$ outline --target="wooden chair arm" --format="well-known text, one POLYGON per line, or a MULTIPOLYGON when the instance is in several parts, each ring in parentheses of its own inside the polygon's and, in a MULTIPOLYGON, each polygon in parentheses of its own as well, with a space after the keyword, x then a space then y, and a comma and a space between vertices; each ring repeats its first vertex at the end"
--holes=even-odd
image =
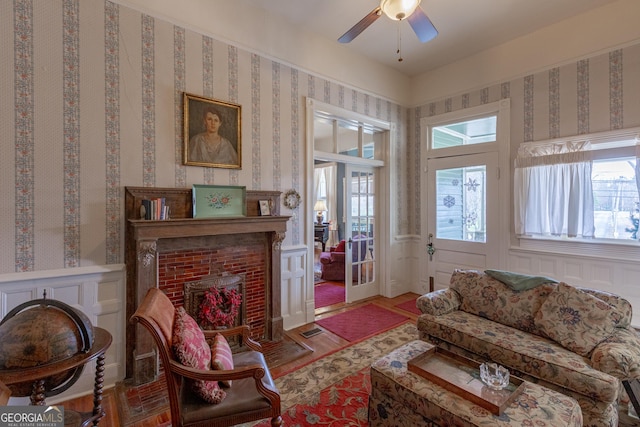
POLYGON ((266 371, 265 367, 259 364, 254 364, 238 367, 231 370, 202 370, 185 366, 174 360, 170 360, 170 371, 183 377, 196 380, 211 381, 222 381, 235 380, 247 378, 254 378, 257 390, 274 404, 280 405, 280 397, 279 392, 263 382, 262 379, 265 375, 266 371))
POLYGON ((227 339, 230 337, 241 335, 243 344, 252 350, 262 352, 262 348, 261 344, 254 340, 250 336, 250 329, 248 325, 241 325, 236 327, 224 329, 214 330, 207 330, 203 331, 207 341, 213 340, 216 334, 220 333, 222 335, 227 339))

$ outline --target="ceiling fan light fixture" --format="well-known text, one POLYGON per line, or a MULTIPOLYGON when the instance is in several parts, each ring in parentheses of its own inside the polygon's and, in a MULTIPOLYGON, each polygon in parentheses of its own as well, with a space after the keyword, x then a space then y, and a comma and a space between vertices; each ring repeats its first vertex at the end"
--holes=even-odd
POLYGON ((383 12, 391 19, 396 20, 401 20, 406 18, 410 16, 416 9, 420 5, 421 0, 381 0, 380 7, 383 12))

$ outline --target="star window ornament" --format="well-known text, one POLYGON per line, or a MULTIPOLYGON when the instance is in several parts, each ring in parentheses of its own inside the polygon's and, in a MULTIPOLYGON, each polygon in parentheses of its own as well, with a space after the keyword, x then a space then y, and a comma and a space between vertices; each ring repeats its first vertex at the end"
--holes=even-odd
POLYGON ((481 184, 478 183, 476 179, 469 178, 468 182, 464 184, 467 188, 468 191, 472 191, 476 192, 477 191, 477 187, 481 184))

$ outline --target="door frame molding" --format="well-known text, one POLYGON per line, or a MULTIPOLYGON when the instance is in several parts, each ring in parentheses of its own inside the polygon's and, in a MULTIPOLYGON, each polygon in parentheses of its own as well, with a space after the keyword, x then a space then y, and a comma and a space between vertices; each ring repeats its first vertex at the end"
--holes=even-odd
POLYGON ((509 224, 499 228, 499 234, 496 239, 499 265, 493 267, 503 269, 507 266, 510 230, 513 228, 510 213, 512 209, 512 175, 509 162, 510 156, 510 99, 506 98, 495 102, 433 116, 420 118, 420 168, 422 172, 420 182, 420 196, 424 203, 420 210, 420 238, 421 242, 420 261, 420 274, 421 290, 429 290, 429 261, 426 253, 428 228, 427 214, 428 210, 428 185, 423 185, 427 177, 429 159, 454 156, 475 154, 483 152, 498 152, 498 191, 500 195, 498 208, 499 224, 509 224), (496 143, 477 144, 434 150, 429 149, 430 145, 430 129, 435 126, 462 121, 476 117, 486 116, 493 113, 497 114, 496 143))
MULTIPOLYGON (((381 203, 381 198, 390 193, 391 184, 390 155, 391 149, 395 144, 396 125, 395 124, 351 111, 307 97, 306 102, 306 177, 313 177, 314 165, 314 159, 318 157, 328 161, 374 167, 377 173, 376 194, 376 207, 378 226, 378 239, 381 244, 377 253, 379 257, 378 268, 379 293, 384 296, 389 296, 391 292, 391 270, 385 266, 390 252, 391 230, 391 203, 381 203), (345 119, 350 119, 374 125, 386 131, 382 147, 382 160, 372 160, 337 154, 314 151, 314 119, 316 110, 320 110, 345 119)), ((307 263, 307 284, 305 292, 306 322, 314 322, 315 312, 313 288, 314 284, 313 275, 314 250, 313 239, 314 233, 312 220, 303 220, 306 224, 304 228, 308 250, 307 263)), ((304 186, 303 203, 304 213, 301 217, 311 219, 313 215, 313 179, 307 178, 304 186)))

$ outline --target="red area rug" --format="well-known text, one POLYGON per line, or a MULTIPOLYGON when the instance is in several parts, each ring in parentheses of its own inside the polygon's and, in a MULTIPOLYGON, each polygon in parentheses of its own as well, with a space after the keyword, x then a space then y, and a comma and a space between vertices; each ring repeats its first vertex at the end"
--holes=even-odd
POLYGON ((367 304, 367 305, 317 321, 318 325, 351 342, 366 338, 396 326, 409 319, 407 317, 373 304, 367 304))
MULTIPOLYGON (((348 376, 324 389, 312 400, 307 403, 295 405, 282 413, 283 426, 294 426, 298 427, 313 426, 344 427, 353 427, 368 426, 368 398, 371 389, 370 376, 370 368, 368 367, 348 376)), ((263 427, 270 426, 270 421, 264 421, 257 425, 263 427)))
POLYGON ((418 308, 416 306, 416 299, 414 299, 398 304, 396 304, 395 307, 417 315, 418 315, 422 314, 418 308))
POLYGON ((315 295, 314 299, 315 301, 315 309, 329 306, 335 304, 345 302, 345 290, 344 286, 337 285, 330 282, 325 282, 314 287, 314 291, 315 295))

